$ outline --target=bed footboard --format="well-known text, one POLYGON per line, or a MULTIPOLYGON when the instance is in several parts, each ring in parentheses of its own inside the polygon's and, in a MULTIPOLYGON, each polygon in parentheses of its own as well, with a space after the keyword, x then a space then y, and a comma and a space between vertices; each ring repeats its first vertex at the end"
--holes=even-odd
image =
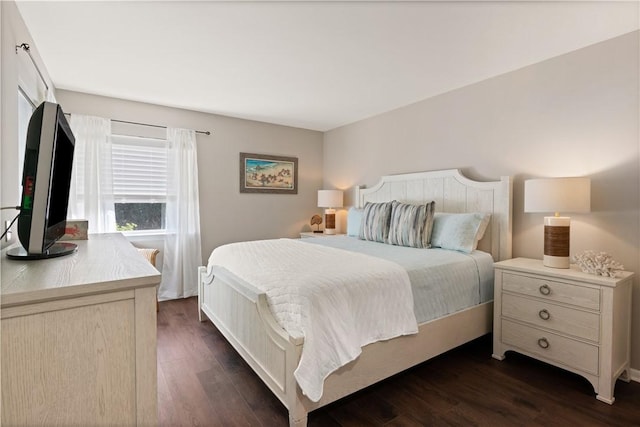
POLYGON ((352 393, 485 334, 491 331, 492 311, 493 302, 485 303, 421 324, 417 335, 406 336, 365 346, 359 358, 330 375, 325 382, 323 398, 318 402, 312 402, 301 393, 293 375, 299 361, 303 343, 303 339, 293 339, 277 324, 268 306, 266 295, 223 268, 216 268, 209 273, 205 267, 199 267, 199 309, 200 321, 205 320, 202 314, 206 315, 289 411, 289 426, 306 427, 308 413, 352 393))
POLYGON ((217 268, 210 272, 204 267, 199 267, 199 309, 200 321, 205 320, 202 315, 206 315, 289 411, 289 426, 306 427, 308 413, 352 393, 485 334, 491 331, 493 302, 485 303, 421 324, 417 335, 406 336, 365 346, 359 358, 330 375, 325 381, 323 398, 318 402, 312 402, 301 393, 293 375, 299 361, 303 343, 303 339, 293 339, 278 325, 270 311, 265 294, 222 268, 217 268))
POLYGON ((199 267, 199 284, 198 301, 200 322, 204 320, 203 313, 210 320, 285 406, 290 411, 290 425, 306 425, 306 413, 297 402, 296 384, 293 373, 298 364, 304 340, 290 337, 274 318, 268 306, 266 295, 256 288, 221 267, 214 267, 209 273, 206 267, 199 267))

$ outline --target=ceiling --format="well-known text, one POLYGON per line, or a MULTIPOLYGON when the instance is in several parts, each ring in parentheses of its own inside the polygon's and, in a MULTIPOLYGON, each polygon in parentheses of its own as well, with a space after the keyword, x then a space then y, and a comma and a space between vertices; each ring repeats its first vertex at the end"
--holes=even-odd
POLYGON ((361 2, 241 2, 172 1, 150 2, 16 2, 51 77, 57 88, 323 131, 344 125, 639 29, 640 25, 637 1, 617 2, 480 2, 361 2))

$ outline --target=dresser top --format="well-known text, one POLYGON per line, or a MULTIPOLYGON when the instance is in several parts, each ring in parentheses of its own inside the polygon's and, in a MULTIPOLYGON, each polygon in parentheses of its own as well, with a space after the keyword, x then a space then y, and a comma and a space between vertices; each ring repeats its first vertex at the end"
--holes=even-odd
POLYGON ((107 234, 90 234, 88 240, 72 241, 79 246, 77 253, 57 258, 28 261, 8 259, 3 249, 0 260, 1 266, 1 306, 5 307, 13 305, 38 302, 62 298, 76 297, 85 295, 131 289, 139 287, 154 286, 160 282, 160 273, 119 233, 109 233, 107 234))
POLYGON ((601 286, 606 286, 615 287, 619 283, 632 277, 634 273, 626 271, 622 272, 616 278, 595 275, 582 272, 578 266, 573 264, 567 269, 545 267, 541 260, 525 258, 514 258, 507 260, 498 262, 494 264, 495 268, 547 276, 551 278, 559 278, 578 281, 584 283, 589 283, 601 286))

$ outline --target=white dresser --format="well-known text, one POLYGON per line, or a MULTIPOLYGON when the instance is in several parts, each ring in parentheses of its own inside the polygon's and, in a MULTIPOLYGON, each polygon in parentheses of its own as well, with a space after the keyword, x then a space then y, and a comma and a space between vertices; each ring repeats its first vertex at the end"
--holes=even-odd
POLYGON ((597 399, 610 404, 614 402, 614 386, 618 376, 629 382, 631 313, 632 273, 626 271, 616 279, 582 273, 575 265, 568 269, 545 268, 540 260, 517 258, 495 263, 493 357, 503 361, 506 351, 513 350, 579 374, 590 381, 597 395, 597 399))
POLYGON ((14 261, 2 254, 1 314, 2 425, 11 426, 102 426, 110 425, 133 426, 153 426, 157 424, 156 298, 156 286, 160 280, 160 275, 121 234, 89 235, 89 240, 73 242, 79 245, 77 254, 52 259, 33 261, 14 261))

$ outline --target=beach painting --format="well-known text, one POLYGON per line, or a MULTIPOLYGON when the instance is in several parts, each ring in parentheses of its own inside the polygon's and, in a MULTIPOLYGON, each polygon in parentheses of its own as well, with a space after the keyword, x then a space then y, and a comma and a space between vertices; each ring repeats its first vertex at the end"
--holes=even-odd
POLYGON ((247 193, 290 194, 297 194, 297 173, 298 159, 294 157, 288 157, 247 153, 240 153, 240 193, 247 193))

